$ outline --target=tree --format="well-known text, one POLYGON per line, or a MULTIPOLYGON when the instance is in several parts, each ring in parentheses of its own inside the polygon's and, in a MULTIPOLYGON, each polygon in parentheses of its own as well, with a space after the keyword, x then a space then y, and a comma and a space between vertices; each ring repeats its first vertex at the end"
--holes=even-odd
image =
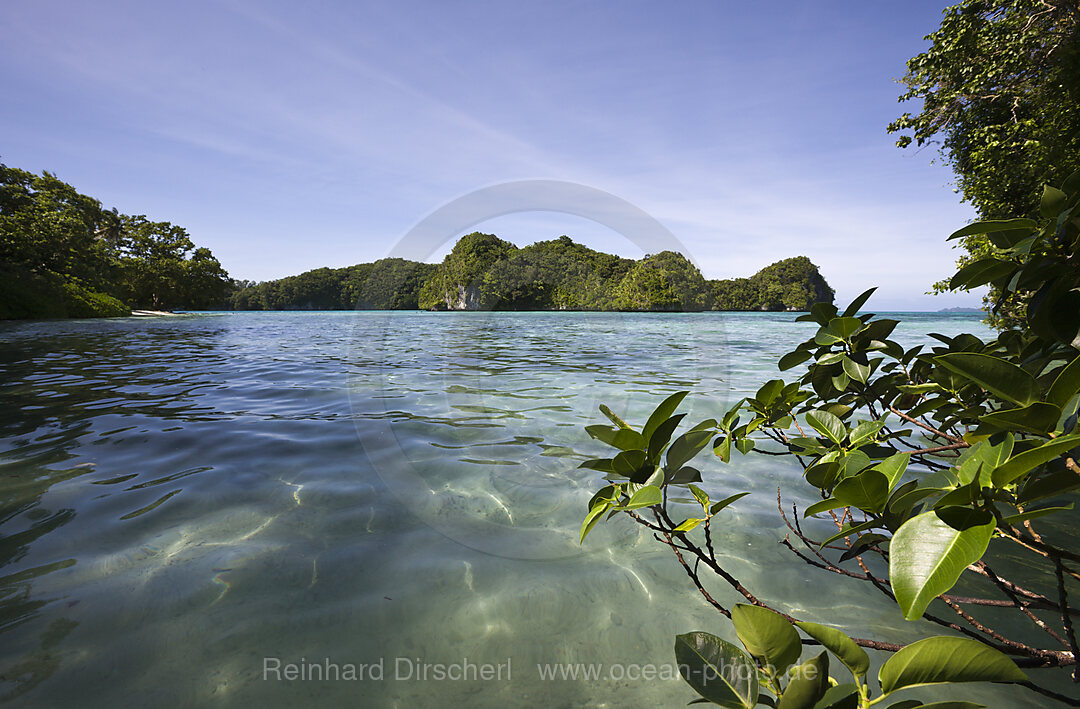
MULTIPOLYGON (((918 114, 905 113, 889 126, 888 131, 902 133, 897 146, 938 144, 942 158, 955 170, 958 190, 983 219, 1001 219, 1009 216, 1036 217, 1043 184, 1057 184, 1080 167, 1080 4, 1075 0, 966 0, 945 10, 940 28, 927 37, 932 47, 910 60, 903 81, 907 88, 899 101, 923 101, 918 114)), ((993 245, 980 235, 970 235, 960 243, 969 254, 961 257, 959 266, 995 252, 993 245)), ((1004 326, 1017 326, 1025 295, 1019 291, 1011 304, 1000 304, 992 322, 1004 326)), ((943 281, 934 287, 939 292, 948 288, 943 281)), ((992 292, 987 304, 1000 300, 992 292)))
MULTIPOLYGON (((875 289, 869 289, 842 311, 820 302, 799 319, 817 324, 816 334, 777 361, 781 372, 808 364, 796 381, 770 380, 717 420, 704 421, 675 437, 684 415, 676 412, 688 391, 664 399, 641 428, 630 425, 605 406, 600 409, 613 425, 588 425, 586 433, 616 450, 614 456, 586 461, 580 467, 604 473, 608 482, 590 500, 580 539, 609 514, 625 513, 670 548, 702 596, 732 623, 746 652, 704 631, 678 636, 675 649, 684 677, 705 700, 730 707, 755 707, 760 689, 778 697, 762 702, 775 707, 869 707, 897 691, 922 684, 976 681, 1016 682, 1067 705, 1080 706, 1080 697, 1063 695, 1048 687, 1045 674, 1056 669, 1076 675, 1080 660, 1071 596, 1080 577, 1080 548, 1072 531, 1048 525, 1050 517, 1071 509, 1080 483, 1080 274, 1080 175, 1077 171, 1058 189, 1046 187, 1040 205, 1041 219, 986 220, 960 229, 949 238, 986 235, 1000 255, 962 268, 951 281, 956 288, 992 283, 1007 296, 1019 288, 1032 293, 1023 329, 1006 331, 986 343, 973 335, 935 336, 940 346, 905 350, 889 337, 899 321, 858 313, 875 289), (753 452, 794 458, 821 500, 789 518, 779 489, 776 506, 790 534, 781 543, 803 561, 833 578, 869 584, 893 602, 906 620, 924 619, 960 635, 929 637, 905 646, 887 639, 854 638, 766 604, 727 569, 713 542, 714 521, 748 492, 724 490, 715 501, 702 486, 705 472, 689 464, 709 443, 722 463, 753 452), (893 653, 879 671, 877 693, 866 677, 870 662, 864 648, 893 653), (733 605, 708 590, 700 575, 715 574, 744 604, 733 605), (854 683, 827 682, 830 654, 850 670, 854 683), (794 669, 808 641, 827 650, 794 669), (1016 616, 1009 632, 998 625, 1007 611, 1016 616), (964 577, 965 596, 952 592, 964 577)), ((938 706, 909 701, 894 706, 938 706)))

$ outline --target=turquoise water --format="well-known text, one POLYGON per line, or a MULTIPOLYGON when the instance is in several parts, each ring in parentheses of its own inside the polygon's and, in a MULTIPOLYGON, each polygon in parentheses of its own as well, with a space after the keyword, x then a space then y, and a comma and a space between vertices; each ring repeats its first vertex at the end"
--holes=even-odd
MULTIPOLYGON (((412 313, 205 313, 171 318, 0 324, 0 695, 16 706, 177 706, 567 707, 684 706, 694 695, 680 680, 639 678, 672 662, 674 634, 706 629, 731 638, 730 626, 697 595, 673 558, 632 524, 616 518, 577 546, 578 526, 599 476, 575 467, 602 450, 581 429, 598 421, 601 401, 639 422, 664 394, 691 388, 690 420, 711 417, 776 373, 774 359, 814 330, 789 314, 412 313), (353 665, 357 680, 286 679, 274 673, 275 664, 353 665), (542 679, 538 663, 602 663, 599 679, 542 679), (439 680, 433 667, 471 664, 476 678, 439 680)), ((724 467, 703 458, 711 491, 753 491, 728 512, 718 542, 730 570, 765 597, 808 619, 847 624, 851 632, 906 641, 925 634, 870 589, 824 577, 777 546, 784 530, 775 510, 775 486, 797 479, 799 470, 773 459, 750 457, 724 467)), ((897 337, 911 345, 932 331, 987 333, 975 315, 907 314, 897 337)), ((1023 691, 977 687, 964 697, 1021 708, 1045 705, 1023 691)))

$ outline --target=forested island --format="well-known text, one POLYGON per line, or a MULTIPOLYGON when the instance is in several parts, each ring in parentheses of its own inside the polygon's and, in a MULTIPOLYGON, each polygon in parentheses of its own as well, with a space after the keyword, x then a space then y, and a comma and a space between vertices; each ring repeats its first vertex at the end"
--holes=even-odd
POLYGON ((695 312, 709 310, 754 311, 804 311, 817 302, 833 303, 833 290, 805 255, 773 263, 747 279, 707 280, 685 256, 668 250, 635 260, 590 249, 566 236, 519 247, 494 235, 475 232, 462 237, 439 265, 393 258, 341 268, 319 268, 298 275, 260 283, 233 280, 208 248, 197 247, 182 227, 108 209, 48 172, 36 174, 0 164, 0 319, 123 316, 138 308, 158 310, 539 310, 695 312))
POLYGON ((520 248, 494 235, 476 232, 462 237, 443 261, 437 265, 392 258, 338 269, 320 268, 299 275, 257 284, 243 284, 229 297, 229 307, 236 310, 351 309, 650 311, 670 312, 716 310, 761 311, 803 311, 817 302, 832 303, 834 292, 807 257, 800 256, 776 262, 748 278, 709 281, 681 254, 665 251, 634 260, 590 249, 565 236, 520 248))

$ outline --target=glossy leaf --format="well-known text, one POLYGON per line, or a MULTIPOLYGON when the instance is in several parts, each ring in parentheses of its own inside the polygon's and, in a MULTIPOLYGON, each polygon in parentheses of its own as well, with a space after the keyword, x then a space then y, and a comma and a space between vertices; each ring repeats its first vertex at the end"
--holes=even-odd
POLYGON ((620 428, 616 429, 602 425, 591 425, 585 427, 585 431, 591 437, 621 450, 646 449, 647 441, 636 431, 620 428))
POLYGON ((823 547, 826 546, 845 537, 875 528, 882 526, 878 521, 871 519, 856 525, 845 525, 843 529, 822 541, 819 546, 823 547))
POLYGON ((1080 355, 1059 372, 1046 395, 1046 401, 1063 409, 1066 405, 1080 390, 1080 355))
POLYGON ((781 371, 786 371, 806 361, 812 357, 812 353, 804 350, 796 350, 781 357, 778 363, 778 369, 781 371))
POLYGON ((834 498, 829 498, 815 503, 809 506, 804 510, 803 517, 805 518, 820 513, 845 507, 846 504, 834 498))
POLYGON ((648 445, 647 456, 650 461, 654 462, 658 462, 662 452, 669 442, 675 430, 686 414, 677 414, 660 423, 652 429, 651 433, 648 437, 648 445))
POLYGON ((858 709, 859 703, 859 697, 858 688, 853 683, 846 683, 833 686, 829 688, 817 703, 813 705, 813 709, 858 709))
POLYGON ((948 237, 947 240, 951 240, 967 236, 979 234, 985 234, 1016 229, 1034 229, 1038 227, 1037 223, 1030 219, 1022 218, 1002 220, 988 220, 976 222, 968 225, 958 230, 948 237))
POLYGON ((661 424, 669 419, 682 401, 689 393, 689 391, 679 391, 665 398, 656 408, 650 416, 645 425, 642 431, 643 440, 651 441, 652 435, 661 424))
POLYGON ((915 620, 921 617, 929 603, 936 597, 952 588, 965 568, 982 557, 992 536, 994 527, 993 521, 961 531, 953 528, 931 511, 919 515, 905 522, 896 532, 890 544, 890 584, 898 604, 906 620, 915 620))
POLYGON ((742 492, 730 496, 712 504, 709 510, 709 515, 714 515, 734 502, 741 498, 750 494, 749 492, 742 492))
POLYGON ((843 317, 853 317, 877 289, 877 287, 873 287, 868 289, 855 298, 847 307, 842 314, 843 317))
POLYGON ((1005 261, 994 258, 985 258, 967 264, 962 268, 950 279, 949 284, 950 289, 969 289, 984 285, 1009 274, 1017 268, 1017 264, 1009 261, 1005 261))
POLYGON ((629 430, 634 430, 623 419, 616 414, 605 404, 600 404, 599 409, 610 421, 615 424, 617 428, 629 430))
POLYGON ((1023 431, 1040 434, 1045 434, 1053 431, 1062 415, 1061 409, 1057 406, 1043 402, 1034 402, 1028 406, 1011 409, 996 411, 980 417, 980 421, 1002 429, 1014 431, 1023 431))
POLYGON ((829 687, 829 661, 828 654, 824 651, 793 670, 794 676, 789 682, 777 704, 777 709, 812 709, 825 694, 829 687))
POLYGON ((875 465, 872 469, 878 471, 884 474, 888 481, 890 490, 894 488, 897 484, 906 470, 910 460, 910 453, 896 453, 875 465))
POLYGON ((796 626, 831 652, 851 671, 856 678, 864 676, 870 667, 870 662, 868 654, 843 632, 834 628, 810 622, 796 622, 796 626))
POLYGON ((676 469, 682 466, 697 455, 710 441, 714 432, 710 430, 691 430, 676 438, 669 448, 666 455, 667 466, 671 469, 676 469))
POLYGON ((708 633, 695 632, 675 636, 675 654, 680 673, 685 681, 701 696, 714 703, 732 709, 752 709, 757 704, 759 686, 756 668, 748 656, 734 645, 708 633))
POLYGON ((731 613, 731 618, 739 639, 750 654, 762 664, 773 668, 774 673, 781 674, 799 659, 802 647, 798 633, 789 621, 774 611, 762 607, 743 604, 736 604, 731 613))
POLYGON ((817 410, 806 413, 805 417, 808 424, 832 442, 838 445, 842 443, 847 434, 846 428, 841 420, 829 412, 821 410, 817 410))
POLYGON ((855 362, 849 358, 845 357, 842 361, 843 370, 849 378, 864 384, 867 382, 870 374, 870 366, 855 362))
POLYGON ((1012 660, 998 650, 970 638, 939 636, 920 640, 904 647, 887 660, 879 672, 879 679, 883 693, 887 694, 906 688, 936 683, 985 681, 996 682, 1022 682, 1028 679, 1012 660))
POLYGON ((935 362, 977 384, 982 388, 1021 407, 1030 405, 1039 399, 1039 388, 1035 379, 1027 371, 1012 363, 1000 358, 978 353, 958 352, 933 357, 935 362))
POLYGON ((646 464, 646 455, 644 451, 638 450, 621 451, 613 460, 612 465, 615 473, 626 476, 632 476, 639 472, 646 464))
POLYGON ((674 528, 674 532, 686 532, 694 529, 703 522, 706 520, 702 518, 689 518, 674 528))
POLYGON ((645 485, 632 494, 628 502, 619 509, 630 510, 647 507, 661 503, 662 499, 662 491, 658 487, 651 485, 645 485))
POLYGON ((884 473, 872 469, 863 471, 852 477, 845 478, 838 483, 833 491, 833 497, 840 501, 845 505, 872 512, 882 512, 887 501, 889 490, 889 482, 884 473))
POLYGON ((1007 485, 1013 482, 1040 465, 1056 458, 1080 444, 1080 434, 1074 434, 1054 439, 1038 447, 1016 455, 1000 466, 992 474, 992 480, 994 485, 999 487, 1007 485))

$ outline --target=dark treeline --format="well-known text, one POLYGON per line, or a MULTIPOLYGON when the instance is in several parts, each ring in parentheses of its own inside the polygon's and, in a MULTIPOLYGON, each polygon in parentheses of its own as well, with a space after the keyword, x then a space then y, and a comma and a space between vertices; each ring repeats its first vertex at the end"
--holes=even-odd
POLYGON ((129 314, 132 308, 166 309, 222 307, 233 283, 209 249, 196 247, 184 229, 167 222, 152 222, 144 216, 130 216, 104 209, 98 200, 86 196, 48 172, 39 175, 0 164, 0 318, 104 317, 129 314))
POLYGON ((520 248, 491 234, 473 233, 461 238, 440 265, 433 265, 392 258, 340 269, 320 268, 295 276, 257 284, 243 283, 230 297, 229 306, 238 310, 355 309, 693 311, 711 310, 807 310, 815 302, 833 302, 833 291, 808 258, 801 256, 778 262, 745 279, 707 281, 688 259, 668 250, 636 261, 586 248, 565 236, 520 248))

